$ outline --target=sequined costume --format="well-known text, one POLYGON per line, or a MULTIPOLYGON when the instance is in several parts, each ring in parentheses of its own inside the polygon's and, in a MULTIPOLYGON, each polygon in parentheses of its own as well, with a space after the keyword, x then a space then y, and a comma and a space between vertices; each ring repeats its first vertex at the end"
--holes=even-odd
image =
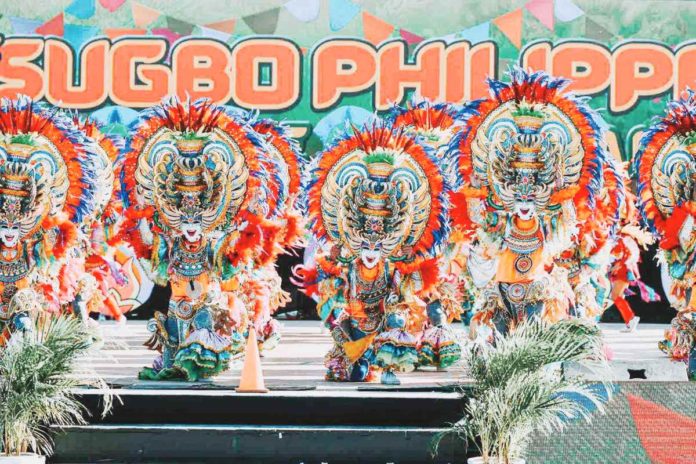
POLYGON ((461 211, 454 220, 466 227, 475 226, 478 241, 486 258, 496 260, 495 274, 483 292, 482 322, 488 322, 503 334, 522 319, 537 316, 553 321, 568 317, 574 300, 566 270, 553 264, 554 259, 573 246, 572 238, 578 224, 590 216, 599 192, 601 175, 606 156, 603 144, 603 122, 582 99, 575 98, 562 91, 568 81, 553 78, 542 72, 530 74, 516 68, 510 73, 511 83, 489 80, 491 97, 465 106, 461 113, 466 129, 453 138, 450 148, 459 161, 459 173, 463 184, 453 202, 453 209, 461 211))
POLYGON ((672 296, 672 304, 678 312, 664 342, 660 344, 661 348, 674 359, 687 361, 689 377, 696 380, 696 299, 693 290, 696 279, 696 232, 693 227, 696 214, 696 190, 694 186, 696 167, 696 94, 689 90, 682 98, 668 104, 666 114, 653 124, 644 134, 634 161, 638 179, 638 202, 643 218, 659 241, 659 258, 671 279, 671 287, 664 290, 672 296))
POLYGON ((158 311, 148 325, 153 334, 147 345, 161 352, 151 368, 144 368, 139 375, 144 379, 185 379, 191 381, 212 376, 227 368, 231 359, 243 350, 243 335, 247 330, 247 319, 233 295, 246 276, 246 271, 262 249, 266 212, 263 199, 270 198, 267 167, 272 163, 264 155, 257 135, 238 117, 229 110, 206 101, 186 102, 171 99, 144 112, 134 134, 124 162, 124 190, 127 194, 125 217, 119 236, 130 242, 139 256, 150 261, 154 282, 171 284, 172 294, 166 314, 158 311), (229 324, 236 310, 243 315, 237 324, 229 324))
POLYGON ((32 330, 32 312, 79 312, 76 307, 80 300, 79 269, 72 266, 73 260, 80 260, 81 252, 78 244, 84 223, 93 213, 95 187, 91 161, 94 151, 67 115, 45 109, 26 97, 21 97, 16 100, 3 99, 0 105, 0 333, 0 345, 6 342, 13 332, 32 330))
POLYGON ((316 239, 326 247, 317 259, 317 269, 302 268, 296 271, 302 277, 308 294, 318 296, 318 313, 333 335, 334 345, 326 357, 327 379, 337 381, 368 381, 375 370, 382 369, 382 383, 399 383, 394 372, 413 369, 417 361, 416 340, 405 328, 411 315, 423 314, 425 303, 421 298, 433 289, 438 277, 438 262, 432 253, 447 235, 446 187, 436 162, 424 147, 398 129, 378 125, 354 133, 318 155, 305 171, 304 182, 310 228, 316 239))
POLYGON ((276 265, 279 256, 303 245, 304 220, 299 210, 298 199, 301 181, 300 177, 304 159, 299 145, 290 135, 288 127, 268 119, 256 119, 250 116, 247 123, 258 135, 262 142, 261 148, 271 163, 267 168, 271 197, 266 200, 267 211, 263 237, 262 252, 256 256, 253 263, 248 269, 248 275, 239 290, 238 295, 250 309, 250 318, 256 330, 260 348, 267 350, 274 348, 280 340, 279 324, 272 316, 279 309, 291 301, 290 294, 282 288, 276 265))
POLYGON ((114 239, 122 214, 121 187, 119 180, 122 161, 122 152, 125 146, 125 140, 118 136, 105 134, 97 123, 88 119, 80 119, 76 117, 75 122, 78 128, 91 142, 93 155, 90 159, 95 178, 94 209, 93 214, 84 222, 82 238, 83 258, 80 263, 75 262, 75 266, 80 266, 83 275, 80 279, 80 304, 82 317, 86 319, 89 313, 102 314, 120 322, 125 322, 125 317, 113 289, 127 284, 128 276, 118 263, 115 257, 117 243, 114 239))
MULTIPOLYGON (((433 365, 441 369, 447 368, 461 358, 461 348, 456 336, 451 327, 452 321, 459 320, 464 298, 468 300, 476 297, 470 291, 471 276, 463 265, 474 236, 457 228, 438 255, 440 271, 437 287, 425 298, 427 305, 419 318, 412 314, 409 329, 418 340, 419 366, 433 365)), ((447 148, 452 138, 461 127, 456 118, 457 108, 448 104, 434 104, 428 101, 414 99, 405 107, 396 106, 391 110, 390 119, 394 128, 402 128, 406 134, 411 136, 432 153, 451 189, 457 183, 456 174, 456 163, 448 157, 447 148)))

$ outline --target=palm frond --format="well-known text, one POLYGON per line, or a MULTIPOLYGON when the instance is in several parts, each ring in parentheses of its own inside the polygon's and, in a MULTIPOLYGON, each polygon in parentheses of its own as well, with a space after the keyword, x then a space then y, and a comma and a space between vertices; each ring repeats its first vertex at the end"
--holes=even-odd
MULTIPOLYGON (((87 410, 75 397, 74 389, 87 385, 103 388, 107 385, 95 372, 87 370, 88 375, 76 376, 76 372, 84 369, 81 364, 92 348, 95 338, 94 334, 77 319, 70 316, 40 317, 36 322, 34 331, 12 339, 0 354, 0 452, 7 454, 16 454, 30 450, 50 455, 52 443, 48 427, 52 425, 64 426, 84 423, 87 410)), ((112 400, 111 395, 105 394, 104 414, 110 410, 112 400)))
MULTIPOLYGON (((474 346, 468 356, 470 374, 474 381, 473 396, 465 408, 465 413, 461 420, 451 426, 447 433, 468 441, 476 441, 486 463, 492 456, 505 463, 523 454, 535 432, 546 434, 563 431, 570 421, 581 420, 590 421, 594 412, 604 413, 603 405, 612 390, 604 383, 592 385, 577 377, 570 379, 564 377, 561 366, 565 363, 574 363, 590 368, 605 363, 601 331, 595 325, 579 320, 567 320, 549 324, 539 319, 531 319, 520 324, 505 337, 497 336, 492 346, 474 346)), ((435 452, 445 434, 439 434, 433 442, 431 451, 435 452)))

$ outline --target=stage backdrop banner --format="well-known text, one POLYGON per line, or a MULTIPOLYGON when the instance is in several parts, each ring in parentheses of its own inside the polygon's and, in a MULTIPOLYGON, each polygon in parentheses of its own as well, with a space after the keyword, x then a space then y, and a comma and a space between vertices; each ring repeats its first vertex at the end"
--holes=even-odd
POLYGON ((141 109, 158 103, 168 95, 193 98, 208 97, 216 102, 251 109, 289 123, 310 154, 343 132, 349 123, 360 124, 416 93, 431 100, 461 102, 486 96, 486 77, 503 77, 511 64, 572 78, 570 89, 591 99, 592 107, 601 110, 612 131, 610 145, 615 154, 628 160, 641 130, 651 117, 661 113, 667 100, 696 83, 696 1, 507 0, 472 1, 400 0, 78 0, 45 2, 1 0, 0 97, 25 94, 52 104, 90 114, 109 125, 107 130, 125 133, 141 109))

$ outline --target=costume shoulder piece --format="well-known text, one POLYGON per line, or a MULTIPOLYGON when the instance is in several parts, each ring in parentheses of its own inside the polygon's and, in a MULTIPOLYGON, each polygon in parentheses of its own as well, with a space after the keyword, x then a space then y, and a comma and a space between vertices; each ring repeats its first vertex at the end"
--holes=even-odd
POLYGON ((92 150, 88 154, 95 175, 94 214, 94 220, 101 220, 111 224, 117 221, 122 212, 122 192, 119 180, 122 172, 123 156, 123 151, 125 147, 125 138, 111 134, 106 134, 100 124, 88 118, 81 119, 75 116, 74 121, 80 131, 92 142, 91 146, 92 150))
MULTIPOLYGON (((69 116, 42 108, 27 97, 20 97, 16 100, 3 99, 0 105, 0 219, 5 226, 9 225, 17 228, 22 241, 56 227, 61 232, 54 238, 59 239, 74 235, 74 227, 81 224, 93 214, 95 207, 95 174, 88 153, 91 149, 86 141, 69 116)), ((51 251, 58 253, 70 244, 56 242, 51 251)))
POLYGON ((289 128, 275 121, 267 119, 260 119, 251 122, 253 130, 259 134, 264 142, 264 146, 269 158, 273 160, 278 170, 278 183, 282 185, 276 215, 287 208, 292 207, 300 192, 301 177, 301 170, 304 163, 304 159, 299 145, 290 135, 289 128))
POLYGON ((554 78, 542 72, 530 74, 516 68, 510 74, 510 83, 490 79, 491 96, 484 100, 473 102, 461 111, 467 128, 457 134, 450 145, 450 150, 456 153, 459 161, 458 170, 466 191, 481 198, 486 198, 485 207, 492 212, 511 212, 516 202, 531 202, 540 216, 549 217, 561 212, 561 204, 568 199, 573 201, 578 219, 582 220, 590 216, 600 189, 603 165, 606 158, 603 138, 605 132, 603 120, 587 105, 586 100, 571 96, 565 92, 566 80, 554 78))
POLYGON ((640 143, 640 148, 635 157, 634 166, 638 176, 638 200, 644 218, 652 232, 664 238, 670 235, 676 236, 679 229, 671 226, 679 226, 687 216, 692 216, 696 211, 694 200, 694 176, 696 172, 696 93, 689 91, 680 99, 669 103, 665 115, 656 121, 643 136, 640 143))
POLYGON ((426 100, 411 100, 406 107, 395 106, 391 111, 390 118, 394 127, 403 127, 406 133, 415 137, 423 144, 431 147, 437 151, 441 147, 446 146, 461 127, 457 119, 457 110, 454 105, 442 103, 436 104, 426 100))
POLYGON ((436 163, 423 147, 401 130, 388 127, 376 126, 356 132, 318 155, 307 170, 305 178, 310 227, 316 237, 338 246, 346 257, 355 257, 362 246, 378 247, 384 257, 395 258, 405 246, 417 255, 426 256, 433 253, 445 236, 447 228, 446 209, 446 187, 436 163))
POLYGON ((268 163, 260 149, 261 141, 239 118, 229 111, 206 100, 181 102, 176 99, 171 99, 144 112, 134 132, 124 163, 123 180, 127 206, 126 219, 121 234, 132 243, 139 256, 149 258, 152 251, 152 242, 142 228, 150 227, 152 233, 171 237, 181 234, 183 224, 191 223, 199 224, 203 236, 214 232, 226 234, 242 225, 256 224, 267 216, 268 178, 265 167, 268 163))

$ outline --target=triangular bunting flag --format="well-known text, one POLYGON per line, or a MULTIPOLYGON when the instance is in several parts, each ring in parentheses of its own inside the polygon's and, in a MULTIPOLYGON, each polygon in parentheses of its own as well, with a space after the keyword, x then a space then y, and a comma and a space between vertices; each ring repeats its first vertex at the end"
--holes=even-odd
POLYGON ((319 17, 321 1, 319 0, 289 0, 283 7, 294 17, 298 20, 304 22, 310 22, 315 20, 319 17))
POLYGON ((173 31, 168 28, 155 28, 151 31, 153 35, 163 36, 171 45, 177 40, 182 37, 182 36, 173 31))
POLYGON ((459 33, 459 37, 463 39, 467 40, 471 43, 474 44, 490 39, 490 22, 487 21, 467 29, 459 33))
POLYGON ((522 29, 523 13, 521 8, 498 17, 492 21, 511 42, 516 48, 521 48, 522 36, 522 29))
POLYGON ((424 37, 418 35, 408 31, 404 29, 400 29, 400 35, 409 45, 413 45, 422 42, 424 39, 424 37))
POLYGON ((447 44, 451 43, 458 39, 459 37, 458 33, 453 33, 445 36, 440 37, 440 39, 444 40, 447 44))
POLYGON ((375 45, 377 45, 390 37, 395 28, 394 26, 371 14, 365 11, 362 12, 363 28, 363 35, 367 40, 375 45))
POLYGON ((113 41, 114 40, 120 37, 127 36, 136 36, 145 35, 147 31, 146 29, 128 28, 112 28, 108 29, 104 29, 104 34, 113 41))
POLYGON ((232 18, 233 19, 229 19, 217 22, 206 24, 205 27, 211 29, 229 34, 232 34, 235 28, 236 23, 236 19, 232 18))
POLYGON ((11 24, 13 33, 20 35, 34 34, 37 28, 42 25, 41 21, 14 17, 9 18, 11 24))
POLYGON ((678 413, 660 405, 633 395, 627 395, 628 401, 638 436, 651 462, 656 464, 696 463, 696 420, 678 413))
POLYGON ((106 9, 110 12, 114 12, 115 11, 122 6, 125 2, 125 0, 99 0, 99 3, 106 9))
POLYGON ((329 0, 329 19, 331 31, 337 31, 344 28, 360 11, 360 7, 350 0, 329 0))
POLYGON ((191 34, 193 30, 194 25, 185 21, 181 20, 168 16, 166 18, 168 28, 174 32, 182 36, 187 36, 191 34))
POLYGON ((79 19, 86 19, 90 18, 94 15, 95 11, 95 0, 73 0, 73 2, 65 8, 65 12, 79 19))
POLYGON ((85 26, 69 24, 64 24, 64 37, 71 46, 75 52, 79 52, 82 46, 85 42, 99 34, 99 28, 95 26, 85 26))
POLYGON ((555 0, 555 5, 554 10, 555 16, 559 21, 564 22, 568 22, 578 18, 584 14, 584 11, 574 4, 573 0, 555 0))
POLYGON ((231 34, 214 29, 204 26, 199 26, 200 31, 200 35, 225 42, 229 41, 231 34))
POLYGON ((614 35, 609 31, 602 26, 597 23, 586 16, 585 19, 585 33, 588 38, 602 42, 607 42, 613 39, 614 35))
POLYGON ((159 11, 141 4, 134 2, 131 3, 132 14, 133 20, 137 28, 146 28, 157 19, 160 15, 159 11))
POLYGON ((257 34, 266 34, 264 35, 272 34, 276 31, 279 13, 280 8, 275 8, 255 14, 244 17, 242 19, 253 32, 257 34))
POLYGON ((48 35, 63 36, 64 32, 64 13, 59 14, 35 29, 35 33, 43 35, 48 35))
POLYGON ((552 31, 554 30, 554 5, 553 0, 530 0, 525 4, 525 8, 548 29, 552 31))

